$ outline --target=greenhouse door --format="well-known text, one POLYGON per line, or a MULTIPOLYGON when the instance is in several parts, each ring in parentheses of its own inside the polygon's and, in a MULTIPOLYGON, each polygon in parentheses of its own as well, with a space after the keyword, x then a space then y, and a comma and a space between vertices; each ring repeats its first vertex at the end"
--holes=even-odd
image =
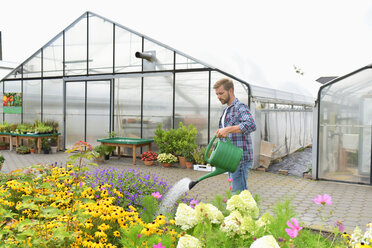
POLYGON ((96 81, 65 81, 65 138, 66 136, 65 145, 67 149, 72 147, 77 141, 85 141, 92 145, 97 145, 97 139, 107 137, 110 129, 110 113, 111 115, 110 106, 110 90, 111 80, 98 80, 96 81))

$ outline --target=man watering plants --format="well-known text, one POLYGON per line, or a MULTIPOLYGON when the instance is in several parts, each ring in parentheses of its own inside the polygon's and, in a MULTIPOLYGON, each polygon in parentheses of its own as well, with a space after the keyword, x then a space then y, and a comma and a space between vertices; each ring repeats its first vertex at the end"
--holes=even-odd
POLYGON ((240 163, 237 169, 234 173, 229 173, 229 179, 232 179, 231 185, 233 193, 247 189, 247 182, 248 174, 253 162, 253 145, 250 133, 256 130, 256 125, 247 105, 239 101, 240 100, 234 96, 234 85, 232 80, 224 78, 216 82, 213 87, 214 88, 219 101, 223 104, 227 104, 227 107, 223 111, 222 115, 219 122, 219 128, 216 133, 218 138, 223 138, 228 137, 234 145, 242 149, 243 152, 240 163))

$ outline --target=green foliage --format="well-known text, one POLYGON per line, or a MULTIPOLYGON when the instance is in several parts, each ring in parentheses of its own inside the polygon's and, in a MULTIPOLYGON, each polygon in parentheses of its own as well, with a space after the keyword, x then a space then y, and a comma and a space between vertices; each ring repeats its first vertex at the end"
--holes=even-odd
POLYGON ((4 156, 0 155, 0 164, 4 163, 5 159, 4 156))
POLYGON ((205 165, 206 163, 205 156, 204 156, 206 151, 206 147, 204 146, 198 146, 197 148, 193 150, 192 154, 194 161, 198 164, 205 165))
POLYGON ((42 150, 50 150, 51 146, 49 140, 50 139, 44 138, 41 143, 42 143, 42 150))
POLYGON ((296 213, 293 206, 291 205, 291 201, 292 200, 287 197, 285 199, 281 199, 275 204, 273 209, 274 217, 272 221, 269 226, 270 229, 273 236, 277 238, 282 237, 280 238, 289 237, 287 233, 285 232, 285 228, 288 228, 286 222, 290 220, 292 218, 296 216, 296 213))
POLYGON ((159 208, 159 203, 157 199, 151 195, 145 195, 142 199, 141 204, 142 202, 142 211, 140 211, 140 215, 142 220, 148 223, 152 222, 153 220, 156 216, 155 216, 159 208))
POLYGON ((159 150, 159 153, 170 153, 176 155, 176 156, 181 155, 189 159, 193 159, 191 153, 195 149, 197 145, 196 141, 197 133, 197 129, 191 124, 186 126, 180 121, 178 129, 170 129, 169 131, 165 131, 160 124, 155 132, 154 140, 158 146, 159 150))
POLYGON ((4 121, 1 125, 0 123, 0 132, 2 132, 7 133, 11 131, 11 124, 8 123, 4 121))
POLYGON ((20 146, 16 148, 16 153, 21 154, 25 154, 30 153, 30 147, 26 146, 20 146))
POLYGON ((100 145, 94 147, 94 151, 98 153, 100 157, 101 156, 106 154, 105 153, 104 147, 101 143, 100 145))

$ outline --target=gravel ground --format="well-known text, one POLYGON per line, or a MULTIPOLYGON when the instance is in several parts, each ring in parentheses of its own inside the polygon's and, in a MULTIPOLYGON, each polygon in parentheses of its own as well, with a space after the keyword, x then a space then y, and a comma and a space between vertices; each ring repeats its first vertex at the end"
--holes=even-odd
POLYGON ((282 161, 275 163, 271 164, 267 170, 267 172, 269 172, 277 174, 280 169, 287 170, 288 170, 288 175, 296 176, 299 177, 303 177, 303 173, 307 171, 308 170, 308 166, 312 164, 312 148, 305 148, 304 150, 295 152, 282 158, 282 161))

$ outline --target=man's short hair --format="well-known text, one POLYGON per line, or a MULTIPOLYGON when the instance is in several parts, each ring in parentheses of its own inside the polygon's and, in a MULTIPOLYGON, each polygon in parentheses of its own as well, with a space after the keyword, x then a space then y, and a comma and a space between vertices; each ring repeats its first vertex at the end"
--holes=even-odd
POLYGON ((231 89, 235 90, 234 89, 234 85, 232 80, 227 78, 224 78, 219 80, 214 84, 213 89, 216 89, 220 87, 221 86, 223 86, 224 90, 229 91, 231 89))

